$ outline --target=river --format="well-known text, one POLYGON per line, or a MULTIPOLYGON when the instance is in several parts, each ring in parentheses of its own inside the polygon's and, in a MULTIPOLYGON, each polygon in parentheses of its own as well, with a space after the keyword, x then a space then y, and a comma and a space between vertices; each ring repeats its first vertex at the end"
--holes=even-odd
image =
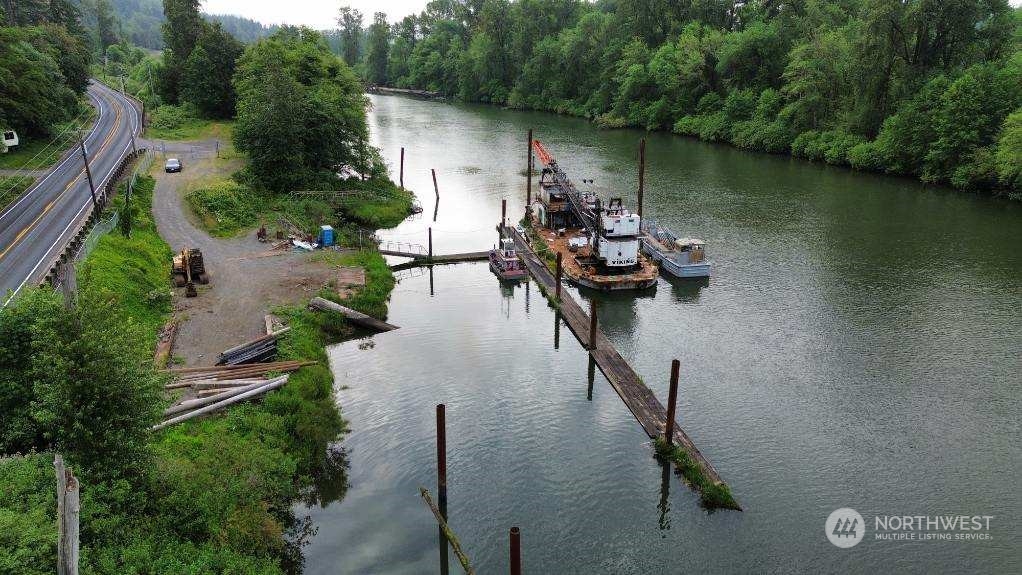
MULTIPOLYGON (((1019 572, 1022 568, 1020 386, 1022 371, 1022 206, 886 177, 738 150, 660 133, 597 130, 584 120, 475 105, 456 105, 373 95, 372 134, 397 179, 399 149, 406 147, 405 183, 421 197, 424 213, 381 235, 396 241, 426 244, 426 228, 432 227, 436 254, 492 247, 503 197, 516 221, 523 211, 526 130, 531 127, 573 179, 594 178, 599 192, 635 202, 638 139, 647 136, 646 215, 706 242, 715 269, 708 283, 661 281, 651 294, 602 298, 601 328, 664 402, 671 359, 681 360, 678 420, 733 490, 746 511, 708 513, 681 480, 662 473, 638 424, 599 372, 588 382, 587 355, 532 283, 503 289, 482 262, 402 273, 387 319, 401 330, 330 348, 339 404, 352 429, 343 442, 350 462, 348 494, 339 502, 301 509, 319 530, 305 550, 307 573, 437 573, 439 556, 435 521, 417 492, 420 485, 436 493, 434 404, 447 404, 450 522, 479 574, 507 572, 508 528, 520 526, 526 573, 835 572, 1019 572), (873 516, 992 515, 988 541, 874 540, 873 516), (826 517, 839 507, 852 507, 867 519, 866 538, 851 550, 833 547, 823 532, 826 517), (430 168, 436 168, 441 196, 435 219, 430 168)), ((452 554, 451 574, 461 572, 452 554)))

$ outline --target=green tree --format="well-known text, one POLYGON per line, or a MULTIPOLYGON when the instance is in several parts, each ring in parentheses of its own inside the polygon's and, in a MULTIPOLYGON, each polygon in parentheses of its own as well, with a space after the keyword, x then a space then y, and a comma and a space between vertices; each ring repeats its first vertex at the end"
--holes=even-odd
POLYGON ((374 22, 370 27, 368 33, 368 47, 366 64, 367 68, 366 73, 369 83, 384 85, 388 83, 388 65, 390 45, 390 27, 385 13, 378 12, 374 14, 374 22))
POLYGON ((109 0, 96 0, 95 8, 95 12, 97 24, 97 35, 99 44, 100 52, 105 52, 108 47, 119 42, 119 24, 111 6, 109 0))
POLYGON ((342 55, 346 63, 353 67, 360 61, 361 53, 361 45, 363 30, 363 16, 361 12, 348 6, 342 6, 338 12, 337 23, 342 44, 342 55))
POLYGON ((374 158, 367 151, 368 130, 365 117, 368 102, 363 93, 361 84, 350 68, 330 52, 321 34, 309 29, 286 27, 266 39, 249 46, 239 62, 235 83, 238 99, 238 118, 233 138, 239 149, 249 154, 252 172, 260 182, 272 190, 284 191, 325 178, 332 178, 346 167, 365 173, 374 170, 369 164, 374 158))
POLYGON ((0 87, 0 122, 21 132, 24 136, 39 135, 48 135, 53 125, 71 118, 71 114, 77 109, 77 101, 75 93, 66 83, 58 62, 46 49, 51 44, 37 35, 43 30, 38 28, 0 28, 0 87), (43 45, 42 50, 34 44, 43 45))
POLYGON ((169 103, 178 104, 184 67, 203 31, 203 21, 199 13, 200 0, 164 0, 164 15, 166 20, 163 25, 164 49, 164 65, 161 71, 160 86, 163 98, 169 103))
POLYGON ((236 95, 232 83, 237 61, 244 49, 243 45, 217 23, 207 26, 184 66, 182 73, 181 99, 194 104, 205 117, 227 118, 234 116, 236 95))

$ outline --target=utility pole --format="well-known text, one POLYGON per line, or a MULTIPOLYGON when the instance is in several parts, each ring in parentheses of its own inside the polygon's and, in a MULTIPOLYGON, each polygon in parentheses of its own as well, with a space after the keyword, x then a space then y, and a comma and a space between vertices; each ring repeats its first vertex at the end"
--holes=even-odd
POLYGON ((101 210, 97 200, 96 193, 92 176, 85 144, 80 132, 79 133, 79 140, 80 148, 85 166, 85 169, 89 185, 94 209, 97 213, 101 210))

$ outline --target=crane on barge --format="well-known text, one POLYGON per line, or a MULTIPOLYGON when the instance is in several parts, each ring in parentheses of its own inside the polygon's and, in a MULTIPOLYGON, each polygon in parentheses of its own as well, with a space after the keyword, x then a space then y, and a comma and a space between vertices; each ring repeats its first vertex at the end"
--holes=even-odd
POLYGON ((639 262, 639 233, 641 218, 638 214, 632 214, 624 208, 620 197, 611 198, 605 209, 596 194, 579 192, 567 175, 559 166, 556 160, 546 149, 539 140, 533 140, 532 145, 537 157, 545 165, 539 184, 557 188, 567 200, 573 215, 587 231, 592 242, 592 254, 599 264, 611 270, 633 269, 639 262), (543 182, 546 175, 550 175, 551 183, 543 182))

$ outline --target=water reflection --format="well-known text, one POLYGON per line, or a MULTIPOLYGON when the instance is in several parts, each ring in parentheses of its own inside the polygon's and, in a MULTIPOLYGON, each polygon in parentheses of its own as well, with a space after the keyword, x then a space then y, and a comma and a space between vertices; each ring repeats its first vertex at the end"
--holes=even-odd
MULTIPOLYGON (((671 522, 669 514, 670 510, 670 497, 671 471, 672 466, 669 460, 657 457, 657 460, 661 467, 660 499, 658 505, 658 526, 661 531, 668 531, 671 527, 671 522)), ((661 537, 666 538, 667 534, 662 532, 661 537)))
POLYGON ((588 357, 588 362, 587 375, 588 381, 587 400, 592 401, 593 394, 593 390, 595 378, 595 370, 596 364, 593 356, 590 354, 588 357))
POLYGON ((671 292, 676 302, 691 304, 698 302, 700 295, 702 289, 709 286, 710 278, 706 277, 702 278, 679 278, 662 276, 671 286, 671 292))
POLYGON ((560 346, 560 335, 561 313, 558 309, 557 311, 556 309, 554 317, 554 349, 558 350, 560 346))

